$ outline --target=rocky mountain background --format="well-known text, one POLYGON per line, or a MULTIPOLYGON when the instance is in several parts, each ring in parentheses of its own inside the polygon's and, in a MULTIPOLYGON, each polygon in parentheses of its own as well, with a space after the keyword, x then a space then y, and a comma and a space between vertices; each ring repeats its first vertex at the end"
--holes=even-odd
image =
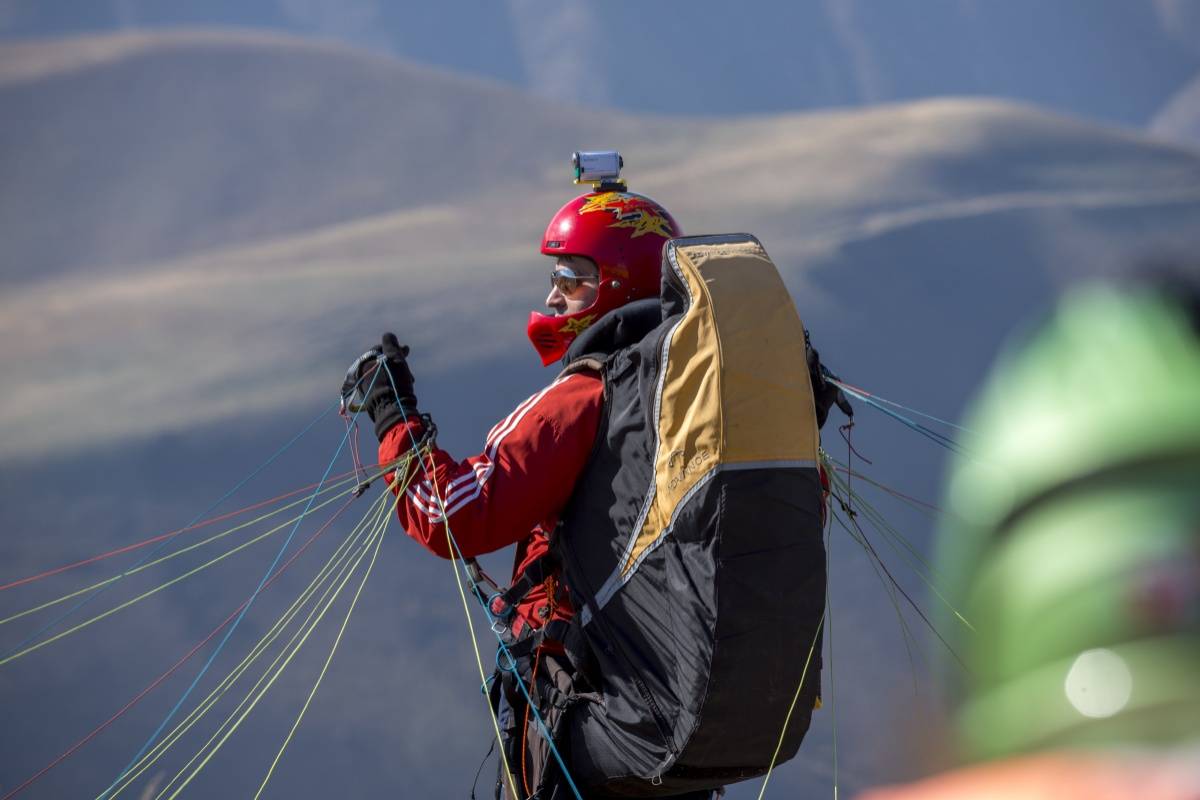
MULTIPOLYGON (((547 380, 523 335, 524 316, 544 298, 546 265, 535 248, 548 215, 573 194, 565 158, 575 149, 614 147, 624 152, 631 186, 667 204, 689 233, 753 231, 773 255, 826 362, 855 385, 954 420, 1004 338, 1077 280, 1127 272, 1148 261, 1192 259, 1200 244, 1200 148, 1162 126, 1160 115, 1199 69, 1186 32, 1195 20, 1189 3, 925 4, 819 3, 727 17, 684 12, 682 4, 564 5, 537 23, 533 4, 444 4, 424 9, 351 2, 337 15, 318 2, 209 3, 202 9, 129 2, 0 4, 0 233, 0 584, 186 524, 332 403, 346 365, 386 328, 410 342, 420 401, 439 421, 441 445, 463 457, 477 450, 489 426, 547 380)), ((465 797, 490 734, 451 570, 393 531, 319 694, 272 781, 267 795, 465 797)), ((0 669, 0 791, 14 787, 115 711, 250 594, 278 545, 268 544, 0 669)), ((772 777, 770 796, 830 797, 836 744, 840 792, 918 774, 944 761, 924 635, 910 660, 890 601, 865 555, 835 531, 830 702, 797 757, 772 777)), ((333 632, 298 661, 189 791, 201 797, 253 792, 318 672, 333 632)), ((186 669, 28 791, 31 798, 100 794, 195 676, 186 669)), ((936 503, 944 451, 867 408, 852 433, 870 477, 936 503)), ((248 502, 318 480, 345 429, 331 416, 238 497, 248 502)), ((313 574, 318 556, 256 605, 200 690, 228 671, 313 574)), ((131 566, 137 554, 0 594, 0 617, 131 566)), ((921 550, 928 546, 932 522, 878 496, 879 505, 921 550)), ((0 625, 0 649, 6 654, 50 615, 0 625)), ((97 611, 175 574, 170 567, 96 602, 97 611)), ((885 556, 926 608, 935 602, 895 555, 885 556)), ((826 447, 844 461, 845 445, 830 426, 826 447)), ((143 778, 152 785, 181 765, 169 761, 143 778)), ((757 796, 754 782, 730 790, 731 799, 757 796)), ((503 575, 507 555, 488 562, 503 575)))

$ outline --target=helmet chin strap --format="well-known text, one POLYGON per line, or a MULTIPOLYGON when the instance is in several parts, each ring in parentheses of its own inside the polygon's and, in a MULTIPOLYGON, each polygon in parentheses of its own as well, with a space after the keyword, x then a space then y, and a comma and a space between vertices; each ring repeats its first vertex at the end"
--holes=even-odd
POLYGON ((602 273, 601 277, 597 284, 597 291, 595 300, 583 311, 578 313, 584 313, 592 311, 601 301, 603 294, 619 295, 624 289, 626 296, 615 306, 611 306, 608 310, 612 308, 618 307, 634 299, 628 296, 628 290, 620 279, 614 278, 605 278, 602 273))

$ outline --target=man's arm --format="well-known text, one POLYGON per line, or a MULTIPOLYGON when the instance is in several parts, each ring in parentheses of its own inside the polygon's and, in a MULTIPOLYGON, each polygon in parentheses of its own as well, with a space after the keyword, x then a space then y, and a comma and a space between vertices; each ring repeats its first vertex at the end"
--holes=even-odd
MULTIPOLYGON (((482 453, 458 462, 438 447, 408 467, 412 480, 397 506, 398 516, 408 534, 434 553, 447 559, 455 554, 447 540, 447 527, 466 558, 495 550, 528 537, 533 526, 557 519, 570 496, 592 450, 599 425, 602 401, 602 381, 593 374, 574 374, 558 380, 524 402, 490 431, 482 453)), ((384 432, 379 449, 379 463, 387 463, 405 454, 421 436, 421 423, 413 416, 384 432)))

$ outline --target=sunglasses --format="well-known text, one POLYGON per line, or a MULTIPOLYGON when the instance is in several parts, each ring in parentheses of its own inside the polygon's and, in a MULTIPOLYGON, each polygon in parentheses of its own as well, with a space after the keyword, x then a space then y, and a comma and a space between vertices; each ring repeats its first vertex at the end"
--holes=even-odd
POLYGON ((550 278, 552 286, 565 296, 573 295, 582 283, 597 280, 597 276, 580 276, 568 267, 560 267, 551 272, 550 278))

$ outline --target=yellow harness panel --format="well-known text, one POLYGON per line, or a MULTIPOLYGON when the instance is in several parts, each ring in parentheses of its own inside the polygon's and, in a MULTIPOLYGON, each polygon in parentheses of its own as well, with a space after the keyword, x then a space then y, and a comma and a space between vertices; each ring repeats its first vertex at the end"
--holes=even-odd
POLYGON ((669 243, 666 256, 687 289, 691 302, 667 339, 654 412, 657 428, 654 488, 648 509, 620 571, 626 575, 667 529, 688 493, 718 468, 792 462, 815 464, 819 440, 811 385, 806 360, 803 325, 781 277, 759 242, 748 234, 669 243))

